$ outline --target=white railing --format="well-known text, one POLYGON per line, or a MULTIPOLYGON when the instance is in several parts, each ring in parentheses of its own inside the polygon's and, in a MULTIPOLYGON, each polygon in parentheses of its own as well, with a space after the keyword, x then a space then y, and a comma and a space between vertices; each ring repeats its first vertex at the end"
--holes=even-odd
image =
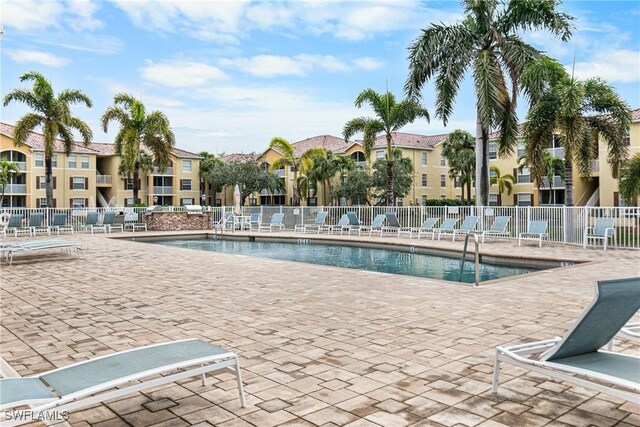
MULTIPOLYGON (((26 194, 27 192, 27 185, 25 184, 7 184, 4 190, 5 194, 26 194)), ((2 189, 2 185, 0 185, 0 192, 2 189)))
MULTIPOLYGON (((553 176, 552 185, 553 183, 553 188, 564 188, 565 186, 565 182, 563 178, 562 177, 555 175, 557 176, 553 176)), ((543 177, 543 182, 541 188, 549 188, 549 182, 548 177, 543 177)))
POLYGON ((173 167, 169 167, 163 172, 160 171, 158 167, 154 167, 153 170, 153 174, 156 175, 173 175, 173 167))
POLYGON ((174 187, 172 186, 154 186, 153 189, 153 194, 156 195, 172 195, 174 187))
POLYGON ((96 184, 108 184, 108 185, 112 184, 112 176, 110 175, 96 174, 96 184))

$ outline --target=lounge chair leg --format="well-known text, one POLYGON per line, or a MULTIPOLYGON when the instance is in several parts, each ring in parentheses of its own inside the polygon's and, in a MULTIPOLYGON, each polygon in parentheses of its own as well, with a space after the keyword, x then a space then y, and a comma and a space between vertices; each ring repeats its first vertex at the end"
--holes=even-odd
MULTIPOLYGON (((205 373, 204 372, 201 376, 201 378, 202 386, 205 387, 207 386, 207 382, 205 373)), ((206 365, 202 364, 200 365, 203 367, 206 365)))
POLYGON ((493 376, 492 387, 492 392, 493 394, 497 394, 499 382, 500 367, 499 352, 497 349, 496 351, 493 376))
POLYGON ((241 374, 240 369, 240 364, 239 359, 236 355, 235 361, 236 361, 235 371, 238 385, 240 399, 242 408, 246 408, 246 401, 245 399, 243 386, 241 374))
POLYGON ((609 342, 606 347, 608 351, 612 351, 613 349, 613 337, 609 342))

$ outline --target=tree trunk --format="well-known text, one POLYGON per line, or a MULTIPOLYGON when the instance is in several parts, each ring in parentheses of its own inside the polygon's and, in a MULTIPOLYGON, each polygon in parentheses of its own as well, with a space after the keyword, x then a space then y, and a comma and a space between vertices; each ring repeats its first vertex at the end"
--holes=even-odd
POLYGON ((387 181, 386 204, 388 206, 394 206, 393 176, 393 162, 392 139, 390 134, 386 134, 387 144, 387 181))
POLYGON ((572 173, 573 167, 571 159, 565 155, 564 165, 565 173, 565 197, 564 204, 567 206, 574 206, 573 195, 573 178, 572 173))
POLYGON ((139 179, 139 175, 140 163, 136 162, 134 166, 133 177, 133 203, 135 204, 139 204, 139 184, 138 186, 139 179))
POLYGON ((502 199, 500 190, 499 189, 498 198, 498 206, 502 206, 502 199))
POLYGON ((51 155, 45 153, 45 182, 46 200, 46 204, 47 208, 53 207, 53 201, 52 168, 52 160, 51 155))
POLYGON ((488 129, 485 128, 481 122, 480 115, 478 112, 477 116, 476 137, 476 206, 488 206, 489 183, 488 138, 488 129))
POLYGON ((331 194, 331 185, 330 178, 327 178, 326 182, 327 196, 327 201, 328 205, 332 205, 333 203, 331 202, 333 202, 331 194))
POLYGON ((466 184, 467 190, 467 199, 469 203, 470 205, 471 203, 472 197, 471 193, 472 183, 472 175, 471 170, 468 170, 467 175, 467 180, 466 184))
MULTIPOLYGON (((297 170, 298 169, 294 168, 293 173, 293 206, 297 206, 299 202, 299 193, 297 179, 297 170)), ((285 203, 286 205, 286 200, 285 203)))

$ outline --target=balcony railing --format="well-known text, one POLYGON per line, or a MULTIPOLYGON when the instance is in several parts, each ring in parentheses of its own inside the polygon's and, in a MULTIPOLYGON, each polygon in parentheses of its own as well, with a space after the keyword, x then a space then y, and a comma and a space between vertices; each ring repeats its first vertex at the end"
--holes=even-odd
POLYGON ((560 158, 564 158, 564 148, 562 147, 559 147, 555 148, 548 148, 547 151, 554 157, 560 158))
POLYGON ((172 195, 174 187, 172 186, 154 186, 153 189, 153 194, 156 195, 172 195))
POLYGON ((276 175, 280 177, 284 177, 285 173, 285 170, 283 169, 277 169, 272 172, 276 174, 276 175))
POLYGON ((597 160, 593 160, 591 166, 591 172, 594 173, 599 173, 600 169, 599 159, 595 159, 597 160))
MULTIPOLYGON (((565 184, 565 181, 559 176, 553 176, 552 185, 554 186, 551 188, 564 188, 565 184)), ((540 188, 549 188, 549 182, 548 177, 544 177, 543 180, 542 187, 540 188)))
POLYGON ((96 174, 96 183, 97 185, 104 184, 111 185, 112 183, 112 177, 113 176, 109 175, 98 174, 100 173, 96 174))
MULTIPOLYGON (((5 194, 26 194, 27 192, 27 185, 25 184, 7 184, 4 190, 5 194)), ((1 184, 0 186, 0 190, 1 192, 3 186, 1 184)))
POLYGON ((19 170, 24 172, 25 170, 26 172, 26 162, 12 162, 14 163, 18 166, 19 170))
POLYGON ((169 167, 163 172, 160 171, 158 167, 154 167, 153 172, 154 175, 173 175, 174 173, 173 167, 169 167))

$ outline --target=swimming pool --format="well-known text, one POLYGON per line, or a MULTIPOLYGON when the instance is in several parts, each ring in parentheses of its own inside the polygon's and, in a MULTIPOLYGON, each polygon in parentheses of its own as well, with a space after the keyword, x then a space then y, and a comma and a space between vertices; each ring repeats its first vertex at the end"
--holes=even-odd
MULTIPOLYGON (((460 277, 460 262, 457 258, 410 252, 411 248, 407 246, 406 251, 364 247, 317 243, 301 238, 302 244, 295 241, 289 243, 265 241, 196 239, 161 239, 149 241, 151 243, 169 246, 275 259, 331 266, 378 272, 438 279, 457 282, 474 283, 475 272, 473 261, 466 263, 461 279, 460 277)), ((537 268, 500 265, 481 263, 480 280, 484 281, 530 273, 538 270, 537 268)))

